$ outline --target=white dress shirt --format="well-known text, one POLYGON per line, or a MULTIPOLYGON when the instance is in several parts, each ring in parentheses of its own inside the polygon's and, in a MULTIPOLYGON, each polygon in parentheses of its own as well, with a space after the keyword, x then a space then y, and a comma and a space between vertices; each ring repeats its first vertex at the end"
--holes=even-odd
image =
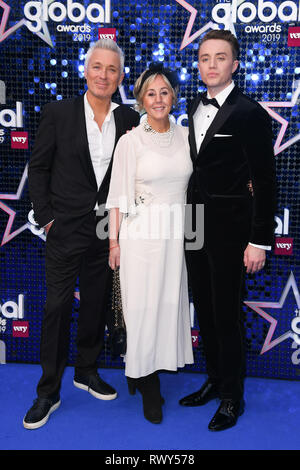
POLYGON ((99 189, 105 175, 111 159, 115 141, 116 130, 113 110, 119 106, 118 104, 111 102, 109 110, 102 125, 101 131, 97 123, 94 119, 94 114, 92 108, 89 104, 86 93, 84 96, 84 104, 86 124, 88 141, 90 154, 98 188, 99 189))
MULTIPOLYGON (((198 153, 204 138, 207 131, 214 119, 218 111, 218 108, 211 104, 205 105, 201 102, 200 102, 196 111, 193 118, 194 120, 194 124, 196 144, 197 151, 198 153)), ((223 105, 228 96, 231 92, 236 84, 232 81, 229 85, 220 92, 215 97, 220 107, 223 105)), ((249 243, 251 245, 255 247, 267 250, 271 250, 271 246, 266 246, 249 243)), ((211 98, 208 92, 206 97, 211 98)))

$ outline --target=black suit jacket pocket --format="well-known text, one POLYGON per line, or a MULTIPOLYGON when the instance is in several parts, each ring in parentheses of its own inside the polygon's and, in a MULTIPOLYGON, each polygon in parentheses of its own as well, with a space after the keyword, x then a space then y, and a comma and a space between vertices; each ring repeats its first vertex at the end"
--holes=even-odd
POLYGON ((213 138, 217 138, 219 139, 224 138, 229 139, 227 138, 231 138, 234 136, 231 134, 214 134, 213 138))

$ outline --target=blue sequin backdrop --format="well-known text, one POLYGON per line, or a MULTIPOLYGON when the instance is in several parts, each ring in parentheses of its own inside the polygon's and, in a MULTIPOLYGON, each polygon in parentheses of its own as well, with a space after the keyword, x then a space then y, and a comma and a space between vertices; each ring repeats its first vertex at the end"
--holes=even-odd
MULTIPOLYGON (((27 166, 42 108, 45 103, 52 100, 59 100, 83 93, 85 89, 83 67, 85 54, 90 43, 98 38, 99 28, 115 28, 118 43, 125 53, 125 79, 116 99, 125 103, 133 104, 132 92, 134 81, 150 62, 161 62, 179 72, 181 83, 178 105, 173 114, 178 123, 186 125, 186 102, 204 88, 199 78, 197 66, 198 41, 203 33, 212 28, 229 28, 236 34, 241 46, 240 68, 234 80, 243 90, 265 106, 272 116, 278 185, 278 199, 276 236, 278 252, 269 254, 265 272, 247 278, 244 308, 247 349, 247 373, 254 376, 300 379, 300 319, 300 300, 298 288, 300 280, 299 231, 300 227, 299 160, 299 132, 298 113, 300 74, 299 47, 288 44, 288 36, 291 31, 299 35, 299 4, 295 1, 288 2, 253 0, 202 1, 196 0, 111 0, 79 1, 62 0, 53 4, 53 0, 30 2, 23 0, 0 0, 0 39, 1 61, 0 90, 0 326, 0 361, 15 362, 38 363, 42 312, 45 298, 44 255, 44 235, 33 223, 27 185, 27 166), (13 326, 27 325, 27 336, 13 326)), ((191 304, 193 327, 195 363, 189 370, 204 372, 203 350, 191 304)), ((75 294, 71 327, 69 363, 73 364, 76 352, 76 324, 79 302, 75 294)), ((108 341, 99 361, 101 366, 122 367, 122 360, 111 361, 108 341)))

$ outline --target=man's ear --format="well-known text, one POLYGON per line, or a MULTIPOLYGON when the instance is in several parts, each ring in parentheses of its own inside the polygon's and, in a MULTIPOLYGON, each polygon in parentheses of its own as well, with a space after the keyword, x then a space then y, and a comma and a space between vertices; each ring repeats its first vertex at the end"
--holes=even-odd
POLYGON ((232 74, 236 71, 239 65, 239 61, 238 60, 234 60, 233 63, 232 70, 232 74))
POLYGON ((120 77, 118 85, 122 85, 121 84, 124 78, 124 73, 122 73, 120 77))

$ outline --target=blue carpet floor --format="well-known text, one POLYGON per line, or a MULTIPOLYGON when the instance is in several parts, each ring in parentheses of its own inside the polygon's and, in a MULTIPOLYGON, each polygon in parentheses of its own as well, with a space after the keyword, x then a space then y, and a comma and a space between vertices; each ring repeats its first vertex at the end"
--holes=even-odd
POLYGON ((59 409, 52 414, 47 424, 38 430, 30 431, 23 428, 22 419, 35 397, 35 388, 41 372, 39 365, 11 364, 0 365, 0 450, 175 450, 300 450, 299 430, 300 416, 300 381, 290 381, 250 378, 246 380, 245 388, 246 410, 236 426, 226 431, 215 433, 208 431, 207 426, 218 406, 217 401, 212 401, 203 407, 193 408, 184 408, 179 406, 178 401, 182 396, 198 389, 206 377, 200 374, 183 372, 161 374, 161 383, 162 393, 165 399, 163 422, 159 425, 154 425, 143 419, 141 395, 129 396, 122 370, 108 369, 101 370, 101 376, 118 390, 118 399, 106 402, 94 398, 86 392, 79 390, 73 386, 73 368, 67 368, 64 375, 61 394, 62 403, 59 409))

